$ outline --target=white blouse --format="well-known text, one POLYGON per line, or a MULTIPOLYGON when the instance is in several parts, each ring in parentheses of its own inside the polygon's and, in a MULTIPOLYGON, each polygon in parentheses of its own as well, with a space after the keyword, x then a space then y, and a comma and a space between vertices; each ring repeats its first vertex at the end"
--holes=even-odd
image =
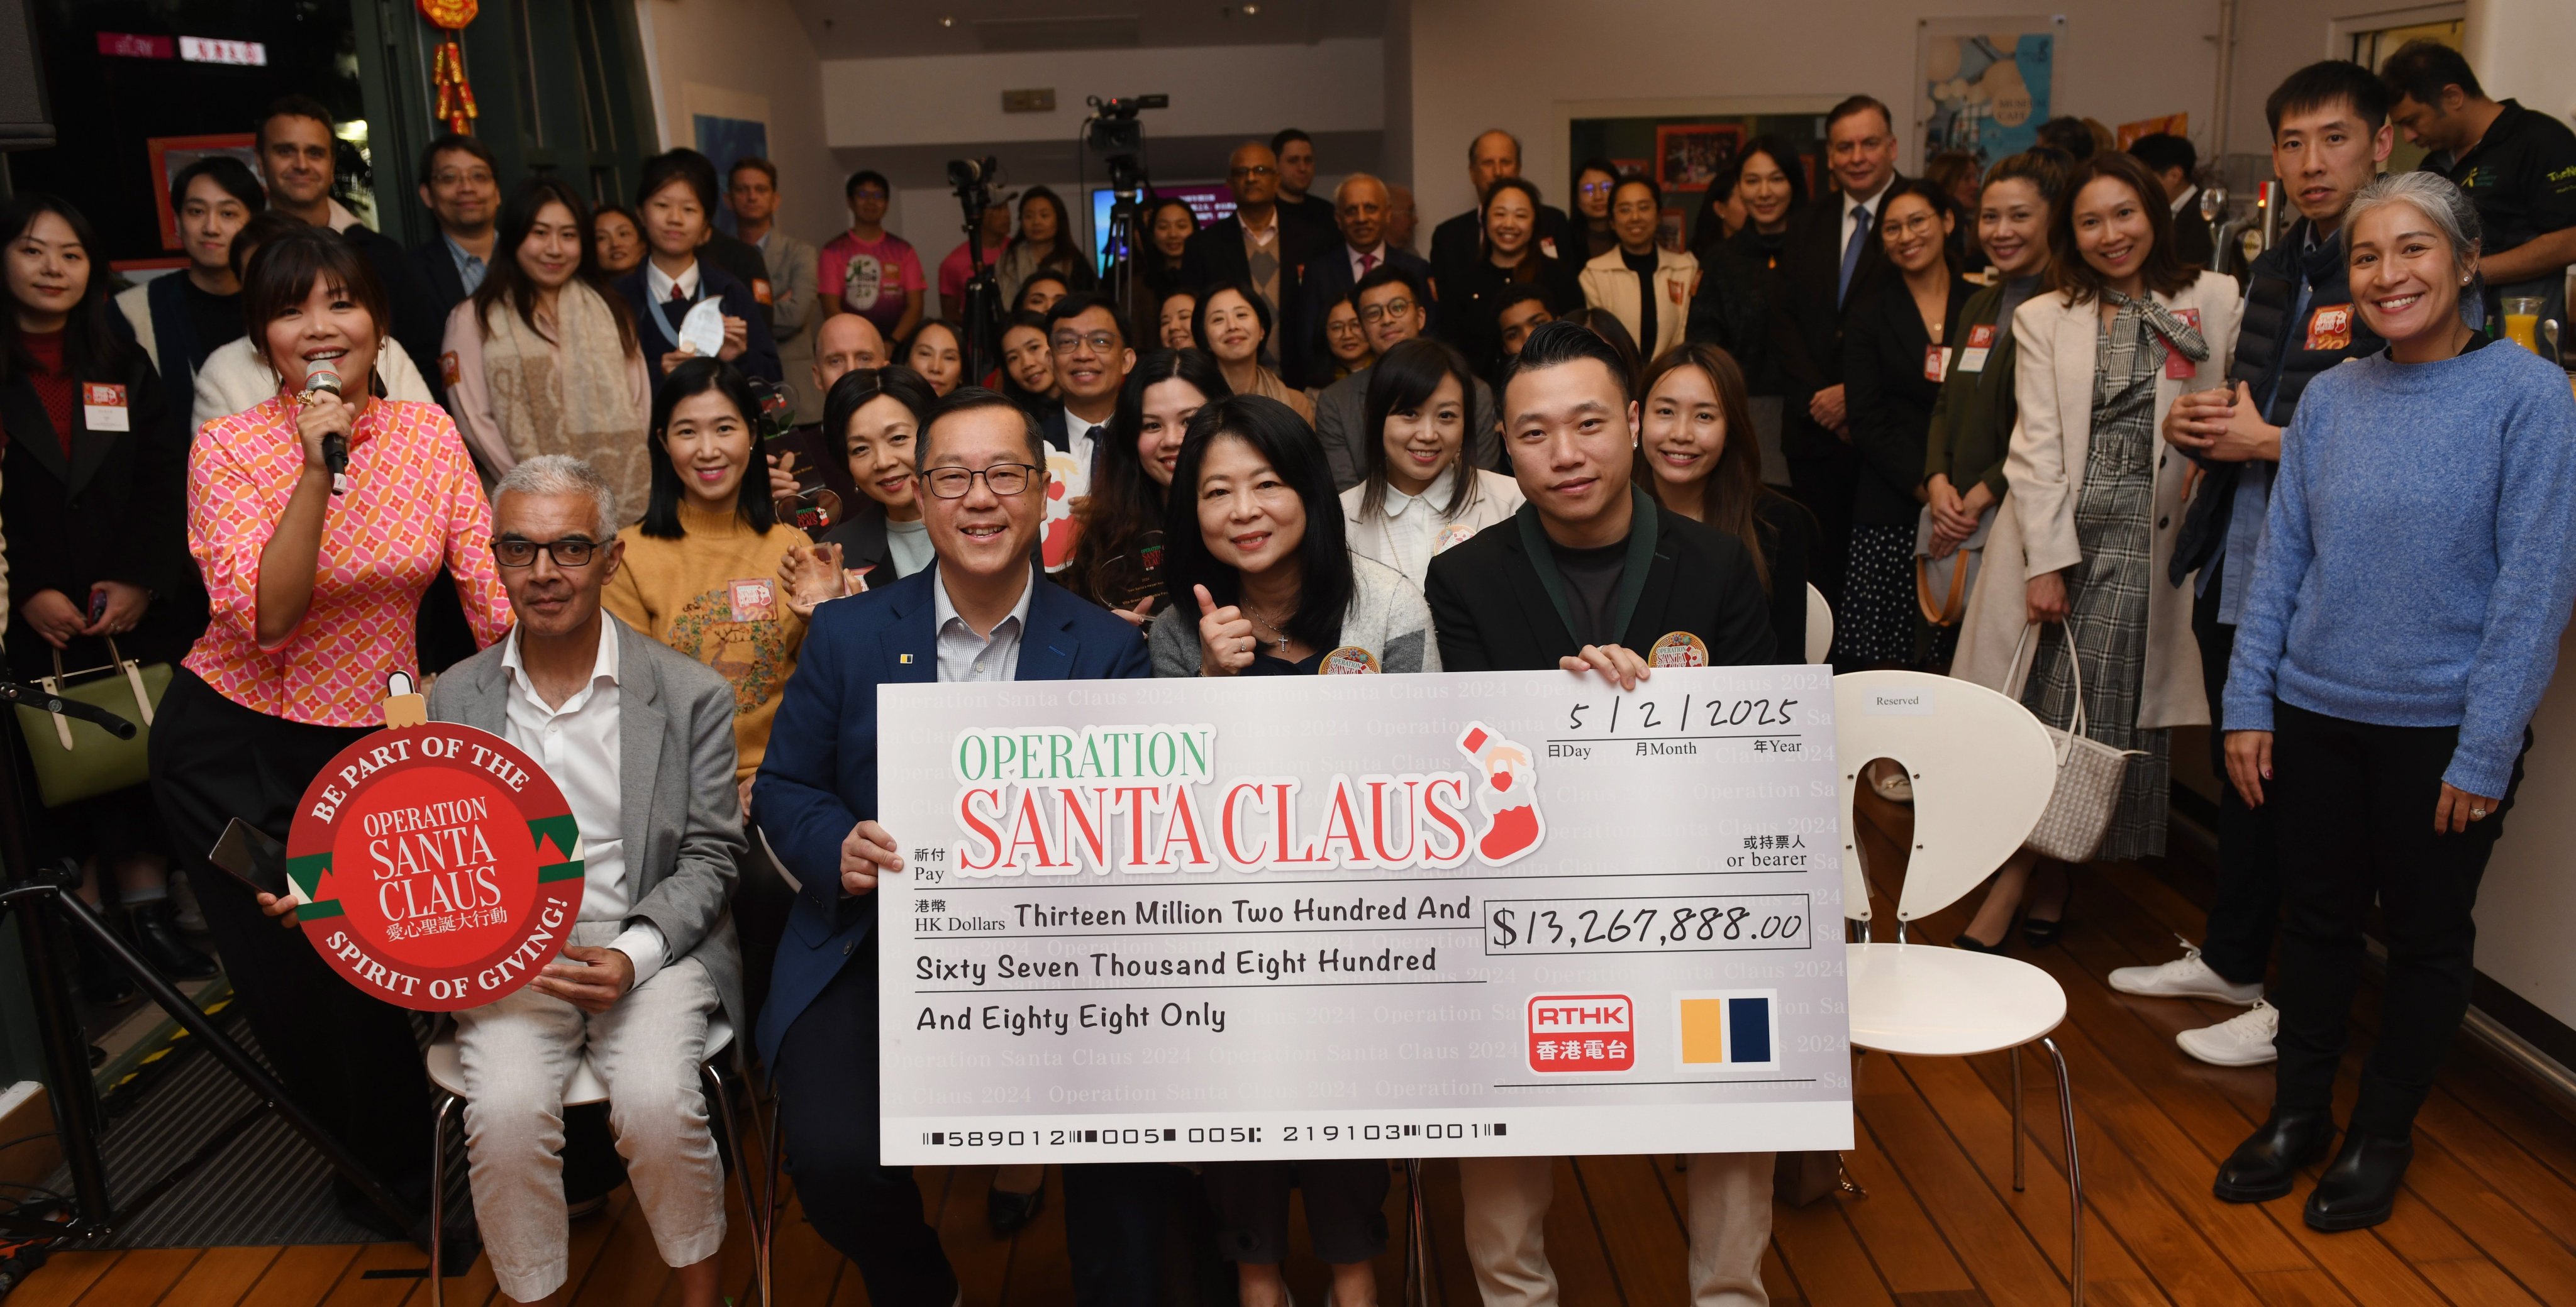
POLYGON ((1490 471, 1476 470, 1477 494, 1455 517, 1444 518, 1439 511, 1450 495, 1452 482, 1444 475, 1417 498, 1387 486, 1379 513, 1363 517, 1362 506, 1365 483, 1342 492, 1341 499, 1347 522, 1347 546, 1353 553, 1399 570, 1417 589, 1424 586, 1431 558, 1486 528, 1509 518, 1525 501, 1516 480, 1490 471))

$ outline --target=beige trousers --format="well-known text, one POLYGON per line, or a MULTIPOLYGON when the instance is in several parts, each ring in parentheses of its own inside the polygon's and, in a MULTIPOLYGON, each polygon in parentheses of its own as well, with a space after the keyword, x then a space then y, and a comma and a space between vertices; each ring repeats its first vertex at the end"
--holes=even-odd
MULTIPOLYGON (((1558 1307, 1558 1286, 1544 1249, 1544 1223, 1551 1203, 1554 1157, 1459 1158, 1466 1245, 1484 1307, 1558 1307)), ((1761 1260, 1770 1238, 1774 1153, 1691 1154, 1686 1174, 1689 1238, 1689 1285, 1693 1307, 1766 1307, 1769 1301, 1761 1279, 1761 1260)))
MULTIPOLYGON (((610 1121, 636 1196, 663 1260, 673 1268, 695 1264, 717 1253, 726 1230, 721 1171, 700 1076, 710 1016, 720 1001, 702 964, 682 958, 596 1016, 528 986, 490 1005, 458 1012, 458 1046, 467 1095, 465 1110, 471 1188, 480 1231, 501 1292, 522 1303, 542 1299, 562 1286, 567 1278, 569 1224, 561 1180, 564 1082, 585 1049, 610 1091, 610 1121)), ((619 933, 621 922, 577 923, 570 943, 602 947, 619 933)))

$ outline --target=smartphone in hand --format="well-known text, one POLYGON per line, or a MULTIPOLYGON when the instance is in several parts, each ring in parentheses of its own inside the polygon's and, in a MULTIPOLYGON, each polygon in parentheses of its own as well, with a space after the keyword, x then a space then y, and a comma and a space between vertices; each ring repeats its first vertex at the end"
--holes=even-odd
POLYGON ((284 846, 266 833, 236 817, 230 820, 209 857, 212 864, 257 893, 267 893, 280 898, 301 899, 286 871, 286 851, 284 846))

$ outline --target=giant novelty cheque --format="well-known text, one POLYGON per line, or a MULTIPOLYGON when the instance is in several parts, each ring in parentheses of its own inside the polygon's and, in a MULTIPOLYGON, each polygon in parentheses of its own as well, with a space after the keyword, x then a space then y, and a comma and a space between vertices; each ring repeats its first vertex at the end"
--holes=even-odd
POLYGON ((882 686, 880 816, 907 865, 879 882, 883 1146, 886 1163, 1634 1153, 1850 1148, 1852 1135, 1831 679, 1823 667, 1660 670, 1634 692, 1563 672, 882 686))

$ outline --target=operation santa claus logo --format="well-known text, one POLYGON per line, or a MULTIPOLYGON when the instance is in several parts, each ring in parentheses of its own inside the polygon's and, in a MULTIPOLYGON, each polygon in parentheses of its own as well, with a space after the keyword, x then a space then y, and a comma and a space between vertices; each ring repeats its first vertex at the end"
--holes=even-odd
POLYGON ((1499 868, 1535 852, 1546 837, 1532 752, 1475 721, 1457 735, 1454 746, 1475 769, 1332 776, 1318 795, 1292 775, 1215 775, 1216 729, 1208 725, 965 729, 957 735, 950 757, 957 789, 952 813, 963 836, 950 852, 950 873, 964 879, 1023 876, 1154 875, 1214 872, 1451 869, 1471 860, 1499 868))

